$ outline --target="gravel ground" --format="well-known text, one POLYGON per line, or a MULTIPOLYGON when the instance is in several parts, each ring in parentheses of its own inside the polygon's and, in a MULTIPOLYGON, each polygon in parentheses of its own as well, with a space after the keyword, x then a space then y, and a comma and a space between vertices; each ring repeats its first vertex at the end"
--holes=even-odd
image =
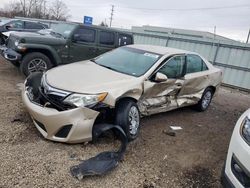
POLYGON ((15 67, 0 58, 0 98, 2 102, 0 104, 0 157, 1 161, 0 174, 0 187, 143 187, 147 188, 160 187, 220 187, 220 174, 226 155, 228 146, 233 128, 241 113, 245 111, 249 106, 250 102, 250 96, 246 94, 233 90, 222 88, 210 107, 206 112, 199 113, 189 108, 184 108, 169 112, 151 116, 143 119, 141 133, 140 138, 129 144, 124 159, 115 170, 104 176, 87 178, 80 181, 71 177, 69 170, 70 166, 78 164, 81 160, 94 156, 100 152, 119 147, 119 143, 115 142, 110 138, 103 138, 96 144, 81 144, 73 145, 57 143, 45 140, 39 133, 33 125, 22 103, 17 84, 23 82, 24 78, 15 67), (181 126, 183 130, 178 131, 175 137, 164 134, 170 125, 181 126))

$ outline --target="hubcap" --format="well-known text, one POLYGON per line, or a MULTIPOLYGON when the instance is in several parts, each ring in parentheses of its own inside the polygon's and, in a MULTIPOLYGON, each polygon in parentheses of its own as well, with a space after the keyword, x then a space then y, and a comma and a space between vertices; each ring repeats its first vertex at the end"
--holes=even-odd
POLYGON ((28 67, 28 71, 29 73, 36 72, 42 72, 46 70, 47 70, 47 65, 45 61, 39 58, 36 58, 29 62, 28 67))
POLYGON ((129 131, 131 135, 136 135, 139 127, 140 119, 139 113, 138 109, 134 106, 133 105, 130 109, 129 114, 129 123, 130 123, 129 127, 129 131))
POLYGON ((211 101, 212 95, 213 94, 209 91, 207 91, 204 96, 202 101, 202 105, 203 109, 206 109, 209 105, 211 101))

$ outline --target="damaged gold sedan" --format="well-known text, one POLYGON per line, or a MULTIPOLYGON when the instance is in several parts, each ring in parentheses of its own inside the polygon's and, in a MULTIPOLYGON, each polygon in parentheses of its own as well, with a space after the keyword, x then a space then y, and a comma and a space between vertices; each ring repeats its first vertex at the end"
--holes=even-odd
POLYGON ((195 53, 171 48, 145 45, 131 45, 116 49, 91 60, 73 63, 68 65, 58 67, 50 70, 45 73, 36 73, 27 78, 25 82, 22 94, 23 100, 33 120, 36 127, 45 138, 55 141, 74 143, 89 141, 93 139, 95 131, 100 123, 109 123, 120 125, 126 134, 129 140, 135 139, 138 135, 140 127, 140 117, 167 111, 194 104, 198 111, 205 111, 208 107, 222 80, 222 74, 221 70, 215 67, 202 57, 195 53))

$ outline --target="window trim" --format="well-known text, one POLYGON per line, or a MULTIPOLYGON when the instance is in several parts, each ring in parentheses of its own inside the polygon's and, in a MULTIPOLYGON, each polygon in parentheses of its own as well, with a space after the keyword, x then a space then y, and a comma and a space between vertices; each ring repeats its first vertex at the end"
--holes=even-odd
POLYGON ((175 55, 171 55, 165 58, 160 64, 153 72, 148 78, 148 80, 151 80, 152 82, 152 77, 166 64, 172 59, 176 57, 182 56, 183 58, 184 56, 184 65, 182 73, 183 74, 179 77, 173 78, 168 78, 171 79, 180 79, 184 78, 186 69, 186 54, 173 54, 175 55))
POLYGON ((108 47, 114 47, 115 46, 116 38, 116 32, 104 30, 99 30, 98 33, 98 45, 108 47), (101 32, 112 33, 114 37, 114 40, 112 45, 104 44, 103 45, 100 41, 101 37, 101 32))

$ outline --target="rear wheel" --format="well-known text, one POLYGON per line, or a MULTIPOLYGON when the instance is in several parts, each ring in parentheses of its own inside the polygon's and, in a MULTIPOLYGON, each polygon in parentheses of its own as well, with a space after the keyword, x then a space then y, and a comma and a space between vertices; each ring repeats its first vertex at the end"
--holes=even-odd
POLYGON ((20 66, 20 69, 23 74, 27 76, 32 73, 35 72, 43 72, 51 68, 52 68, 52 64, 50 60, 47 56, 42 53, 38 52, 34 52, 26 55, 23 59, 20 66))
POLYGON ((136 103, 131 100, 123 100, 125 101, 121 101, 118 105, 116 111, 115 123, 118 125, 120 125, 123 129, 127 136, 129 141, 131 141, 137 138, 138 136, 139 131, 140 127, 140 113, 136 103))
POLYGON ((202 97, 196 106, 196 109, 199 111, 205 111, 209 106, 213 97, 214 92, 212 88, 206 88, 204 92, 203 93, 202 97))

